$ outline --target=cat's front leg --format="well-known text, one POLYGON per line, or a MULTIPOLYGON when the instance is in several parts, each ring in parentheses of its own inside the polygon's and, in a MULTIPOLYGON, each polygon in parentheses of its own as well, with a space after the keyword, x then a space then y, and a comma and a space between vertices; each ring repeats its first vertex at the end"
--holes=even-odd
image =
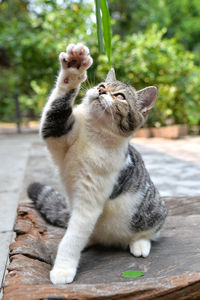
POLYGON ((81 83, 86 80, 87 76, 86 70, 90 67, 92 63, 92 59, 89 54, 89 49, 85 46, 80 43, 76 45, 71 44, 67 47, 66 52, 61 52, 59 56, 60 63, 61 67, 56 83, 56 85, 49 98, 43 110, 41 121, 41 125, 40 130, 42 136, 45 140, 49 138, 58 138, 63 136, 70 132, 74 128, 75 119, 73 115, 73 104, 80 87, 81 83))
POLYGON ((60 88, 68 89, 75 88, 79 87, 81 83, 87 79, 87 75, 86 71, 91 65, 93 61, 90 55, 89 54, 89 50, 87 47, 80 43, 76 44, 78 45, 72 44, 68 45, 66 52, 61 52, 59 56, 59 58, 61 66, 61 70, 57 82, 60 88))
POLYGON ((77 271, 78 264, 80 259, 81 251, 85 248, 94 229, 96 223, 99 217, 103 210, 103 202, 98 205, 85 205, 83 201, 77 206, 75 207, 72 213, 68 226, 67 230, 64 236, 59 245, 55 262, 54 266, 50 273, 50 279, 53 284, 61 284, 70 283, 73 281, 77 271))
POLYGON ((150 252, 151 248, 151 243, 150 239, 144 238, 142 238, 135 241, 133 240, 130 244, 130 250, 131 254, 132 254, 136 257, 144 257, 144 258, 148 256, 150 252))

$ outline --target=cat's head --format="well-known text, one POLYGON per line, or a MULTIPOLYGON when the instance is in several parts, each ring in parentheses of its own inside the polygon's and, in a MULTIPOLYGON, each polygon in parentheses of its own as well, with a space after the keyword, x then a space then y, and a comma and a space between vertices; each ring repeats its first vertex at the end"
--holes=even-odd
POLYGON ((128 136, 132 135, 133 132, 143 125, 147 117, 148 113, 155 103, 157 96, 157 88, 153 86, 150 86, 138 91, 133 87, 130 84, 119 81, 116 78, 114 69, 112 68, 108 74, 105 81, 87 91, 85 100, 84 101, 88 106, 90 115, 95 118, 96 121, 103 123, 106 127, 110 127, 110 129, 119 132, 121 135, 128 136))

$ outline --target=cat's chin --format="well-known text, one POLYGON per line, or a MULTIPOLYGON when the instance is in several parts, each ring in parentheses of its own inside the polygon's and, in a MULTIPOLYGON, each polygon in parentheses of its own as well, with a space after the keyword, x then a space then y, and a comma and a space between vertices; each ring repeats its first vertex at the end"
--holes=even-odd
POLYGON ((89 100, 92 104, 94 101, 99 102, 99 96, 93 95, 95 96, 91 96, 90 95, 89 100))
POLYGON ((99 97, 97 98, 92 101, 92 105, 93 105, 95 109, 98 113, 102 113, 101 117, 102 116, 103 118, 103 115, 108 115, 110 114, 108 110, 107 111, 107 107, 99 98, 99 97))
POLYGON ((96 88, 92 88, 88 90, 85 96, 86 99, 90 101, 88 102, 91 102, 99 97, 99 94, 96 88))
POLYGON ((105 105, 104 105, 99 96, 100 95, 93 94, 89 94, 91 95, 87 95, 87 97, 86 97, 84 102, 85 102, 87 106, 89 104, 90 107, 96 111, 94 112, 99 112, 103 110, 105 113, 109 113, 108 112, 105 105))

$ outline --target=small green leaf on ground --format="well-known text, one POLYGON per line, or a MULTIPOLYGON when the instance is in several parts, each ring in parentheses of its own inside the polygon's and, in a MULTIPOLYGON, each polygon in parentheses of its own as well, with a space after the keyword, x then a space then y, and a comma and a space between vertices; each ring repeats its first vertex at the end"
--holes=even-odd
POLYGON ((122 273, 122 277, 125 278, 134 278, 142 276, 144 276, 144 273, 140 271, 130 270, 128 271, 124 271, 126 272, 122 273))

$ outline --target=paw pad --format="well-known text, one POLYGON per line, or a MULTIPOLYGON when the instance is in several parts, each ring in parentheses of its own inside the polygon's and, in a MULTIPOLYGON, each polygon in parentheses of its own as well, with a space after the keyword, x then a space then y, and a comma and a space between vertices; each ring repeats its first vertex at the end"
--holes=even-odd
POLYGON ((87 47, 80 43, 76 44, 71 44, 67 46, 66 52, 61 52, 59 56, 60 61, 63 68, 66 69, 80 70, 80 74, 81 73, 86 70, 90 67, 93 61, 91 57, 89 55, 89 50, 87 47))

